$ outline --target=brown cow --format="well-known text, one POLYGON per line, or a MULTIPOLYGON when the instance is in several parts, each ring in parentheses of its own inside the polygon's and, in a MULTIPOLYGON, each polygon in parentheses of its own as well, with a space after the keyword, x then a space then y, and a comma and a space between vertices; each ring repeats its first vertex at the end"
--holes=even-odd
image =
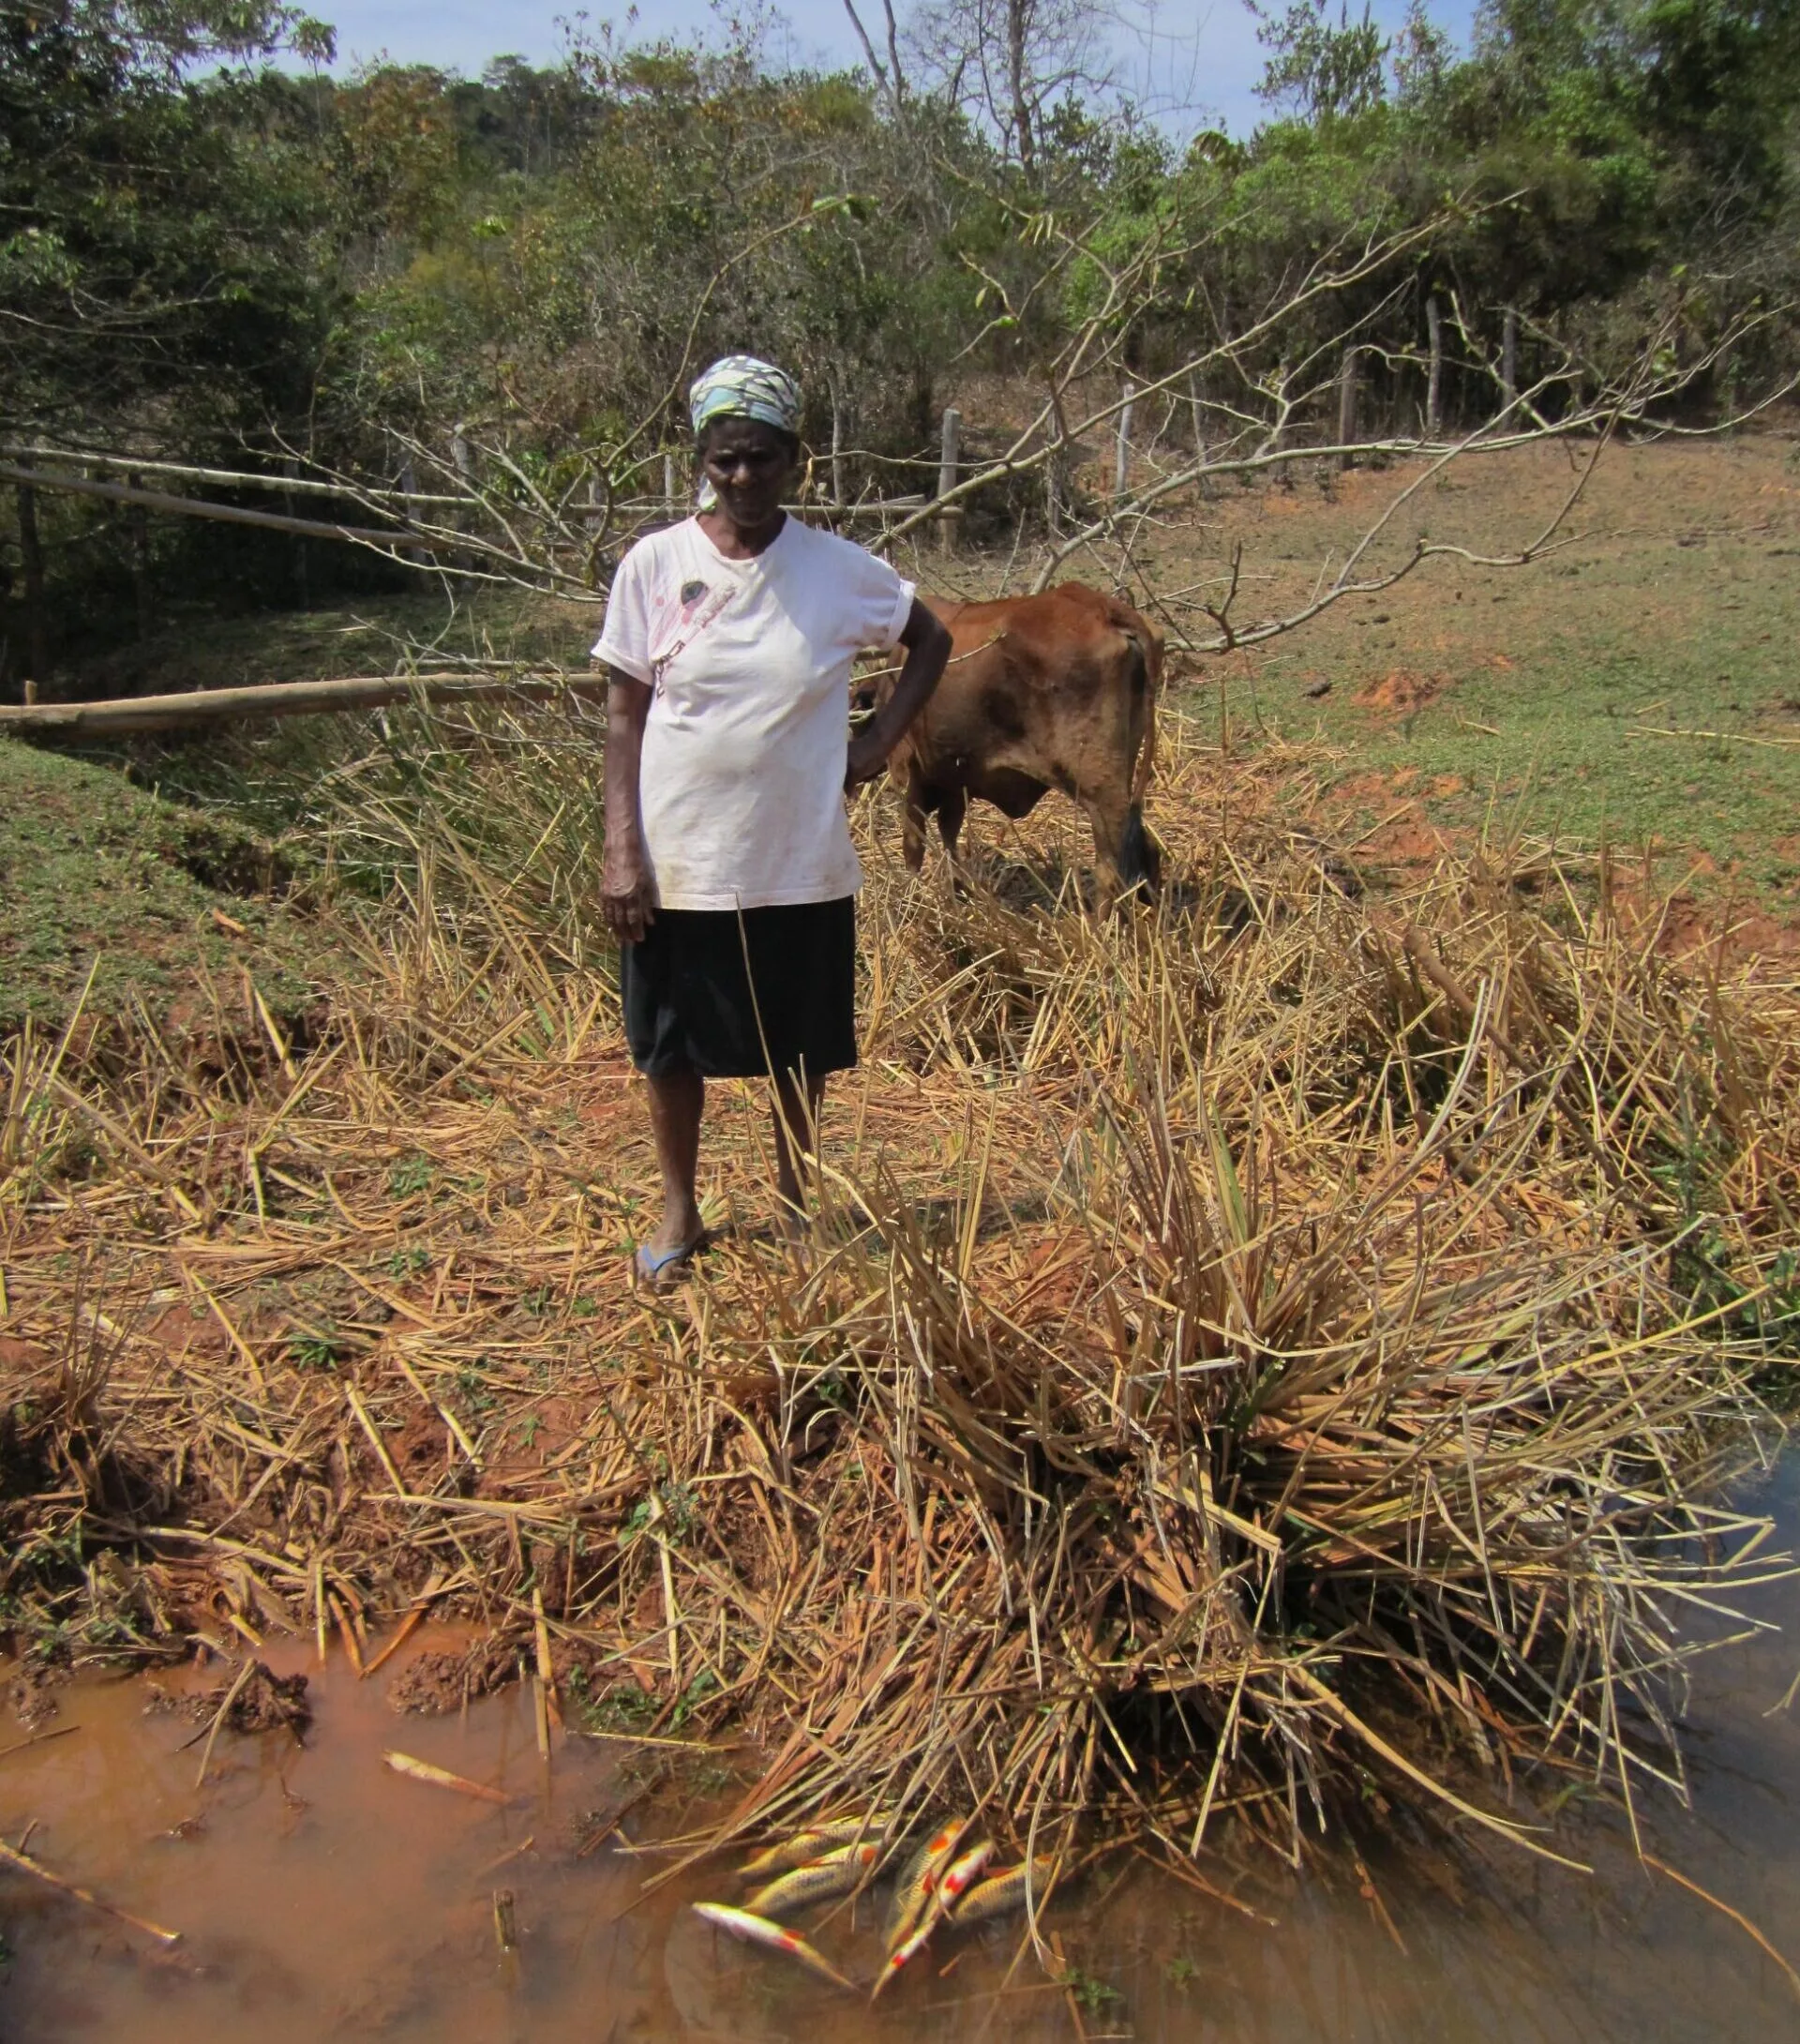
POLYGON ((1163 654, 1163 633, 1126 603, 1080 583, 1065 583, 1042 594, 975 604, 925 599, 952 635, 952 657, 932 699, 892 758, 890 772, 906 791, 905 858, 916 872, 922 864, 926 816, 933 813, 952 861, 969 796, 986 800, 1015 819, 1025 815, 1053 788, 1079 803, 1092 826, 1103 884, 1155 887, 1161 879, 1158 849, 1142 823, 1142 801, 1153 766, 1155 705, 1163 654))

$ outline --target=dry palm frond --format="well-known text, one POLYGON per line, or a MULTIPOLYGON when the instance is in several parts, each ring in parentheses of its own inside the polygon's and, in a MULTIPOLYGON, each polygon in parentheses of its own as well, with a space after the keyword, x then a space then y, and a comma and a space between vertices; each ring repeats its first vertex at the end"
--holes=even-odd
POLYGON ((1800 997, 1766 972, 1671 961, 1599 876, 1497 842, 1402 887, 1359 892, 1297 819, 1313 762, 1275 749, 1235 765, 1181 734, 1170 744, 1159 829, 1184 855, 1158 911, 1107 922, 1084 913, 1071 836, 1055 817, 1007 841, 965 889, 896 872, 877 800, 863 909, 865 1065, 836 1088, 821 1143, 819 1241, 803 1267, 745 1225, 765 1205, 760 1105, 722 1093, 708 1139, 721 1245, 673 1300, 647 1305, 622 1279, 650 1173, 592 924, 593 758, 557 714, 526 712, 457 729, 417 722, 340 775, 330 829, 338 868, 373 891, 337 913, 361 963, 292 1049, 243 987, 213 986, 182 1042, 147 1022, 8 1046, 0 1243, 14 1320, 85 1460, 79 1506, 62 1496, 45 1414, 15 1395, 8 1454, 42 1473, 8 1590, 100 1645, 174 1632, 340 1627, 412 1607, 428 1578, 519 1642, 547 1624, 563 1696, 652 1740, 747 1722, 772 1757, 712 1837, 879 1807, 894 1852, 923 1808, 952 1809, 1028 1853, 1056 1854, 1075 1822, 1189 1850, 1230 1810, 1294 1853, 1311 1819, 1375 1778, 1525 1841, 1532 1816, 1495 1798, 1529 1761, 1680 1785, 1675 1706, 1699 1621, 1782 1565, 1723 1486, 1767 1450, 1800 1327, 1792 1254, 1800 1184, 1800 997), (114 1329, 98 1375, 68 1272, 92 1266, 114 1329))

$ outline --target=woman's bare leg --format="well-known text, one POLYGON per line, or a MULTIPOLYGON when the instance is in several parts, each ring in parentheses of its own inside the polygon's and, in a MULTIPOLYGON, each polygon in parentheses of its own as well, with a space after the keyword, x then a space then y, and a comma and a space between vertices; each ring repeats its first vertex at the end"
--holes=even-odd
POLYGON ((665 1206, 661 1225, 644 1246, 652 1253, 686 1247, 698 1240, 703 1230, 697 1196, 697 1174, 699 1136, 704 1101, 704 1080, 699 1073, 690 1070, 658 1076, 647 1075, 651 1124, 663 1187, 665 1206))
POLYGON ((788 1071, 773 1078, 772 1123, 777 1171, 777 1194, 784 1224, 803 1224, 806 1209, 804 1155, 816 1148, 824 1088, 823 1076, 802 1081, 798 1075, 788 1071))

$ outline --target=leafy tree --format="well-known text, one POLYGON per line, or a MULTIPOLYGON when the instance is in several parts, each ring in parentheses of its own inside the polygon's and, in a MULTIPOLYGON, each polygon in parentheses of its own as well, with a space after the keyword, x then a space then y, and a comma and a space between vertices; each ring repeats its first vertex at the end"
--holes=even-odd
POLYGON ((1721 203, 1742 217, 1767 222, 1788 192, 1793 144, 1800 132, 1800 10, 1788 0, 1648 0, 1634 21, 1634 45, 1641 66, 1638 100, 1645 128, 1671 165, 1672 207, 1688 218, 1718 218, 1721 203))
POLYGON ((251 69, 252 61, 285 48, 324 55, 330 32, 292 8, 246 0, 11 0, 0 12, 0 413, 16 425, 84 424, 202 380, 235 398, 292 383, 287 338, 308 324, 316 263, 309 244, 321 196, 298 132, 303 117, 291 83, 251 69))
POLYGON ((1348 0, 1341 0, 1337 21, 1332 21, 1327 0, 1293 0, 1282 16, 1251 0, 1248 5, 1258 23, 1258 38, 1270 53, 1257 95, 1272 105, 1284 106, 1312 124, 1357 117, 1377 107, 1387 98, 1385 68, 1391 44, 1375 23, 1366 0, 1360 17, 1351 17, 1348 0))

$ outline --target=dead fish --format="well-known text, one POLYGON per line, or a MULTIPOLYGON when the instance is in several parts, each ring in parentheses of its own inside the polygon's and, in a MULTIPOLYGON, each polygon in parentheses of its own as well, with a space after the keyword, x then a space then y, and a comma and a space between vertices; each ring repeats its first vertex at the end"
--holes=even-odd
POLYGON ((806 1829, 752 1856, 739 1871, 745 1879, 775 1874, 818 1861, 836 1848, 864 1841, 878 1842, 884 1837, 885 1820, 876 1815, 865 1818, 851 1817, 806 1829))
POLYGON ((1025 1906, 1028 1885, 1037 1900, 1041 1900, 1054 1871, 1056 1862, 1047 1857, 996 1872, 970 1888, 952 1911, 952 1921, 959 1926, 987 1920, 1025 1906))
POLYGON ((776 1878, 747 1898, 742 1907, 753 1914, 776 1917, 810 1903, 840 1897, 857 1887, 878 1856, 879 1846, 872 1843, 840 1847, 807 1866, 776 1878))
POLYGON ((938 1927, 973 1887, 993 1855, 994 1848, 990 1841, 982 1841, 955 1859, 943 1872, 933 1892, 928 1896, 921 1922, 908 1937, 890 1954, 871 1991, 870 2001, 877 2000, 887 1985, 926 1944, 938 1927))
POLYGON ((725 1904, 698 1901, 692 1905, 697 1914, 745 1942, 787 1954, 817 1976, 850 1992, 858 1991, 854 1984, 843 1976, 802 1936, 760 1916, 725 1904))
POLYGON ((970 1820, 966 1817, 951 1821, 924 1841, 908 1863, 898 1883, 886 1933, 886 1949, 891 1955, 913 1933, 929 1902, 941 1871, 954 1853, 970 1820))
POLYGON ((990 1841, 982 1841, 960 1855, 946 1871, 939 1884, 937 1901, 944 1915, 952 1914, 957 1904, 970 1890, 984 1871, 996 1850, 990 1841))

